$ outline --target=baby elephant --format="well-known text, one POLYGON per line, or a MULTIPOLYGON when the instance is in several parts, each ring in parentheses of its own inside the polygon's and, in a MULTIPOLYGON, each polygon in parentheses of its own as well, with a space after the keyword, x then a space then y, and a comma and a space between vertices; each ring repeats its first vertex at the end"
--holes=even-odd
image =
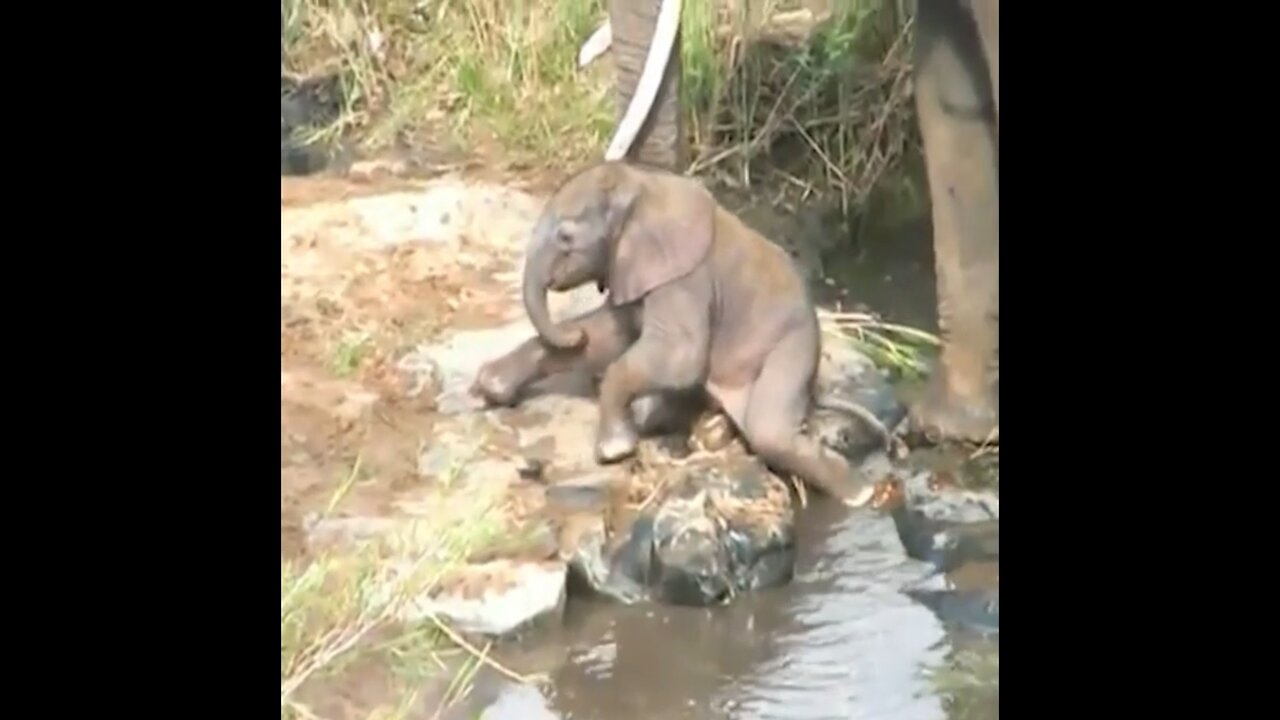
POLYGON ((472 390, 492 404, 510 405, 525 386, 548 375, 581 368, 602 375, 596 450, 599 462, 615 462, 635 452, 639 425, 648 425, 679 397, 701 388, 730 417, 752 450, 777 471, 788 472, 855 507, 870 501, 874 487, 860 479, 845 459, 800 431, 811 404, 820 351, 820 329, 808 291, 789 255, 721 207, 698 180, 622 162, 604 162, 576 174, 554 193, 534 229, 523 278, 524 304, 538 335, 480 369, 472 390), (609 294, 604 307, 556 324, 550 319, 546 291, 566 291, 592 281, 609 294), (637 422, 632 416, 633 401, 638 415, 651 415, 637 422))

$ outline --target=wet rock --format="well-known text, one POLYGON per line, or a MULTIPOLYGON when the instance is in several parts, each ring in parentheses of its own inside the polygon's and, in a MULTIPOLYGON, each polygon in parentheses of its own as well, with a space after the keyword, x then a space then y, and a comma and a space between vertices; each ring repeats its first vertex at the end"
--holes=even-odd
POLYGON ((934 573, 903 588, 903 592, 930 609, 944 622, 985 633, 999 633, 999 595, 998 578, 999 564, 997 560, 993 562, 976 562, 963 565, 946 572, 934 573))
POLYGON ((575 498, 574 507, 580 510, 594 505, 605 510, 590 516, 574 531, 564 556, 569 565, 572 587, 583 587, 627 604, 644 600, 680 605, 703 606, 727 602, 736 594, 786 583, 792 576, 794 560, 794 505, 790 489, 752 456, 741 454, 728 458, 705 456, 668 470, 664 485, 626 520, 618 518, 629 510, 617 508, 616 486, 605 482, 564 484, 569 488, 547 498, 553 503, 575 498))
POLYGON ((863 354, 850 344, 825 338, 815 391, 816 404, 807 421, 809 432, 830 448, 842 454, 852 462, 860 462, 873 451, 886 448, 882 434, 842 406, 858 405, 878 419, 885 429, 892 431, 906 416, 906 406, 898 400, 886 376, 863 354))
POLYGON ((563 612, 565 600, 566 568, 562 562, 528 562, 500 559, 484 563, 467 565, 447 576, 436 588, 405 603, 398 614, 400 620, 414 622, 437 617, 459 631, 490 636, 504 636, 528 627, 544 618, 553 618, 563 612))
POLYGON ((685 469, 653 518, 650 583, 663 601, 683 605, 701 605, 728 600, 734 594, 789 582, 794 568, 794 509, 789 488, 754 458, 740 457, 728 463, 685 469))
POLYGON ((905 593, 930 608, 945 622, 984 632, 999 632, 999 496, 993 491, 972 491, 940 478, 936 472, 920 472, 905 482, 896 480, 886 484, 876 504, 889 510, 899 538, 908 556, 934 566, 934 573, 903 589, 905 593))

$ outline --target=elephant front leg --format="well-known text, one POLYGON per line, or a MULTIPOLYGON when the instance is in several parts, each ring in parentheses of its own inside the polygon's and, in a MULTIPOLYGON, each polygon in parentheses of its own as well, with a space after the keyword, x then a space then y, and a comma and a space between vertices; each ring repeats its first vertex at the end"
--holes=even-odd
POLYGON ((602 463, 616 462, 634 454, 638 441, 638 431, 631 413, 633 402, 643 396, 665 395, 668 399, 698 387, 705 377, 709 343, 709 310, 681 289, 666 286, 655 291, 645 300, 644 325, 639 339, 606 370, 601 384, 599 397, 600 417, 596 448, 597 459, 602 463))
POLYGON ((566 328, 577 327, 585 333, 587 340, 583 347, 563 350, 547 346, 536 336, 524 341, 513 350, 481 366, 470 391, 491 405, 510 406, 517 402, 522 391, 531 384, 543 378, 564 372, 581 370, 597 375, 622 354, 638 334, 632 308, 618 308, 606 305, 558 324, 566 328))
POLYGON ((973 19, 957 0, 920 0, 917 16, 916 99, 926 161, 931 200, 940 325, 944 341, 939 366, 911 413, 913 429, 929 438, 984 442, 998 429, 998 270, 998 155, 991 84, 973 19))

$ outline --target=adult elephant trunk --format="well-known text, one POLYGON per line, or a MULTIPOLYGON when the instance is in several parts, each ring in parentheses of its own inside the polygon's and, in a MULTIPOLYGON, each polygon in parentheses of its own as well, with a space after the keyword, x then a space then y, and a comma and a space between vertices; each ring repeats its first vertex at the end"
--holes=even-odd
POLYGON ((607 0, 615 68, 618 126, 605 156, 606 161, 626 158, 676 171, 684 170, 688 161, 688 151, 679 104, 681 66, 679 48, 679 25, 682 0, 607 0))
POLYGON ((570 329, 557 326, 551 318, 547 300, 547 293, 550 289, 557 252, 554 241, 554 227, 549 216, 544 216, 535 227, 527 255, 523 277, 523 300, 527 315, 543 342, 558 349, 572 349, 580 346, 584 339, 583 333, 577 328, 570 329))

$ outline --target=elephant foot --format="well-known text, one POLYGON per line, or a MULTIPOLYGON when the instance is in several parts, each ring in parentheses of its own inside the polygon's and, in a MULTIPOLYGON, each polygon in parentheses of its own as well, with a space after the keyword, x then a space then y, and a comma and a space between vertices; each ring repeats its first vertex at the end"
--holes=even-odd
POLYGON ((486 364, 480 368, 470 388, 471 394, 481 398, 487 405, 501 407, 510 407, 514 405, 520 388, 518 384, 512 381, 508 373, 503 371, 492 362, 486 364))
POLYGON ((910 419, 911 433, 931 443, 957 442, 998 444, 998 433, 999 423, 997 399, 989 392, 975 398, 961 398, 951 390, 943 372, 936 372, 930 380, 922 395, 910 409, 910 419))
POLYGON ((603 424, 599 434, 595 449, 597 461, 603 464, 614 463, 629 457, 635 453, 639 440, 637 431, 631 424, 624 421, 619 421, 613 423, 603 424))

